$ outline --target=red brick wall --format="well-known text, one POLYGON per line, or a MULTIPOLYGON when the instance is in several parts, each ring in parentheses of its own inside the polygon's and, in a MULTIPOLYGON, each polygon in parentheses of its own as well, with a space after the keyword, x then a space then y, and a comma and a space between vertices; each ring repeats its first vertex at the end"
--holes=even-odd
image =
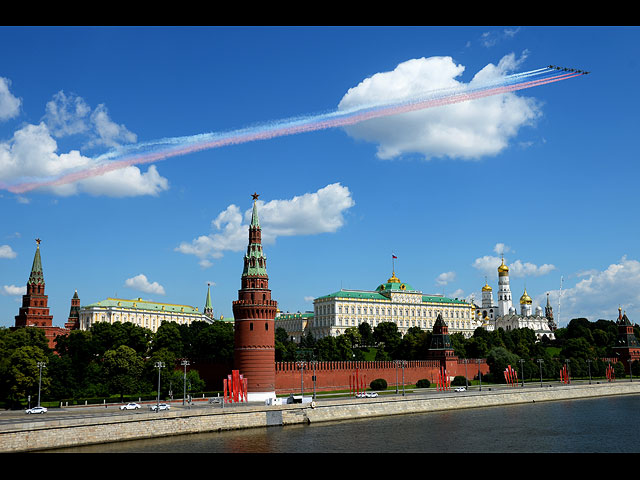
MULTIPOLYGON (((348 390, 357 369, 358 379, 363 379, 367 389, 372 380, 379 378, 384 378, 389 386, 403 385, 403 369, 392 362, 318 362, 315 369, 316 381, 315 387, 317 391, 348 390)), ((276 363, 276 394, 298 393, 303 386, 305 392, 313 391, 313 369, 306 363, 302 372, 295 362, 276 363)), ((414 384, 421 379, 428 379, 431 383, 435 383, 440 365, 440 361, 434 360, 425 360, 421 361, 407 361, 404 370, 404 384, 414 384)), ((466 364, 466 376, 470 379, 476 378, 479 370, 484 376, 490 370, 484 359, 477 360, 473 359, 466 364)), ((447 363, 447 374, 452 378, 458 375, 465 375, 465 364, 461 360, 447 363)))

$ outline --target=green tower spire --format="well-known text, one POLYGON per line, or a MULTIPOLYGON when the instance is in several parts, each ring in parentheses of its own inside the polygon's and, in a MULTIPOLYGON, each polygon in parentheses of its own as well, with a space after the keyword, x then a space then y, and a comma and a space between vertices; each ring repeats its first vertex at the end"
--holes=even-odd
POLYGON ((36 239, 37 246, 30 275, 28 282, 27 281, 28 285, 37 284, 43 284, 44 282, 43 272, 40 253, 39 249, 40 239, 36 239))
POLYGON ((204 314, 210 317, 211 318, 213 318, 213 310, 210 292, 210 285, 208 282, 208 286, 206 298, 204 312, 204 314))
POLYGON ((266 257, 263 251, 261 243, 261 232, 256 201, 259 196, 256 192, 252 196, 254 201, 251 222, 249 229, 249 243, 244 260, 244 267, 242 276, 252 276, 257 275, 267 277, 266 266, 266 257))

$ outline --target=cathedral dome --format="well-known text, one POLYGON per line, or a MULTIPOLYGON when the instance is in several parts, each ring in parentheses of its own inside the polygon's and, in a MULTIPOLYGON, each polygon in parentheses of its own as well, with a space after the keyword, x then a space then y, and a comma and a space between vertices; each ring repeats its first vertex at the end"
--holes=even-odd
POLYGON ((520 303, 521 305, 528 304, 532 304, 532 300, 530 296, 526 293, 526 287, 525 290, 523 294, 520 299, 520 303))
POLYGON ((502 258, 502 263, 498 268, 498 274, 501 276, 508 275, 509 271, 509 269, 507 265, 505 265, 504 260, 504 258, 502 258))
POLYGON ((492 291, 492 287, 487 284, 489 283, 485 283, 485 286, 482 287, 482 291, 490 291, 488 292, 492 291))

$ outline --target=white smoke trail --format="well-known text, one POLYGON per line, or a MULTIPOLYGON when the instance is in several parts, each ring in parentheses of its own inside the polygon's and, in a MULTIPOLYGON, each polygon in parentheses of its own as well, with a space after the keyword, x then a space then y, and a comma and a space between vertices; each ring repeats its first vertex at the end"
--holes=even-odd
POLYGON ((556 74, 551 68, 541 68, 536 70, 508 75, 494 80, 442 89, 430 90, 401 101, 373 104, 313 115, 307 115, 280 120, 242 129, 225 132, 215 132, 186 136, 165 138, 117 148, 94 158, 94 165, 90 168, 68 173, 55 178, 43 178, 12 185, 0 184, 0 188, 16 193, 22 193, 45 186, 62 185, 105 173, 132 165, 154 162, 203 150, 319 130, 355 124, 374 118, 467 101, 492 95, 496 95, 568 79, 581 75, 581 73, 570 73, 556 74), (554 75, 546 75, 553 71, 554 75))

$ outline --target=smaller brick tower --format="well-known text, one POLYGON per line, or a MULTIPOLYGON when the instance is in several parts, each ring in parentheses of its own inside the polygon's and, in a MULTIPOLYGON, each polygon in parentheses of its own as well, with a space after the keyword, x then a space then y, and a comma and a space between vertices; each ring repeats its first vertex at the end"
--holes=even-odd
POLYGON ((249 243, 244 260, 244 266, 241 278, 241 288, 238 292, 238 300, 233 302, 234 326, 234 368, 248 380, 248 401, 263 401, 269 398, 275 398, 275 317, 277 309, 277 302, 271 299, 271 292, 268 286, 268 276, 266 270, 266 261, 261 242, 261 230, 256 202, 259 195, 254 192, 253 197, 254 202, 251 223, 249 227, 249 243))
POLYGON ((626 315, 626 313, 623 314, 620 307, 617 323, 618 335, 613 349, 619 360, 623 363, 626 373, 629 374, 630 370, 629 360, 633 361, 640 360, 640 343, 636 337, 633 330, 633 326, 626 315))
POLYGON ((71 300, 71 305, 68 320, 65 324, 65 328, 69 330, 74 330, 79 329, 80 325, 79 324, 80 300, 76 290, 71 300))
POLYGON ((448 331, 448 327, 444 321, 440 313, 439 312, 433 328, 433 334, 430 347, 427 354, 428 359, 435 360, 440 360, 442 366, 448 369, 448 363, 455 362, 457 363, 458 358, 455 354, 448 331))

